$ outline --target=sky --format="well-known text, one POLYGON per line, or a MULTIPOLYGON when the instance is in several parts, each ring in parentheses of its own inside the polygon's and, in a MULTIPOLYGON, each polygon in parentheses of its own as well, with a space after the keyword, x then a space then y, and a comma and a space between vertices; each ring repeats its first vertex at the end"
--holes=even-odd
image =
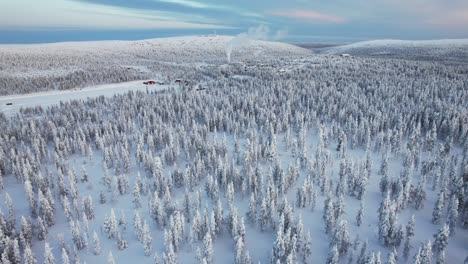
POLYGON ((0 0, 0 43, 33 43, 112 39, 138 39, 187 35, 201 35, 212 34, 235 35, 245 32, 250 32, 258 38, 298 43, 346 43, 374 39, 421 39, 468 38, 468 0, 463 0, 0 0))

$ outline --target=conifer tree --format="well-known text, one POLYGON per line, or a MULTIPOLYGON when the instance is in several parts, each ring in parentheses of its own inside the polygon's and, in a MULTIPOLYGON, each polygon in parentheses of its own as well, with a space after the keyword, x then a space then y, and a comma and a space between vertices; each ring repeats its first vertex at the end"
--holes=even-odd
POLYGON ((388 256, 388 258, 386 264, 397 264, 397 253, 396 248, 393 248, 393 250, 391 250, 388 256))
POLYGON ((356 223, 358 227, 361 226, 363 217, 363 212, 364 206, 362 201, 360 204, 360 207, 357 214, 356 219, 356 223))
POLYGON ((442 212, 444 205, 444 196, 445 196, 443 191, 442 189, 439 193, 438 198, 435 204, 432 215, 432 220, 431 220, 433 224, 439 224, 442 213, 442 212))
POLYGON ((92 202, 92 198, 91 195, 88 195, 84 200, 84 211, 88 220, 91 220, 95 218, 94 207, 92 202))
POLYGON ((204 257, 206 261, 208 264, 213 263, 213 252, 214 254, 212 240, 211 235, 208 231, 205 235, 204 240, 204 257))
POLYGON ((455 231, 458 218, 458 209, 459 205, 458 198, 455 196, 453 196, 451 202, 448 213, 447 222, 449 226, 450 230, 450 236, 454 236, 455 235, 455 231))
POLYGON ((329 196, 325 202, 323 218, 325 222, 325 233, 327 233, 327 234, 331 232, 335 224, 336 218, 335 220, 334 206, 331 197, 329 196))
POLYGON ((109 251, 107 262, 109 264, 115 264, 115 261, 113 256, 112 251, 109 251))
POLYGON ((31 249, 29 244, 26 244, 24 251, 23 258, 23 263, 26 264, 36 264, 37 262, 34 256, 34 254, 31 249))
POLYGON ((47 226, 45 224, 41 217, 39 215, 37 222, 38 229, 37 236, 38 240, 41 241, 46 239, 48 232, 47 226))
POLYGON ((55 264, 55 259, 53 255, 52 250, 49 245, 49 243, 45 242, 45 246, 44 259, 43 263, 46 264, 55 264))
POLYGON ((146 256, 150 256, 152 253, 152 238, 149 226, 148 225, 145 220, 145 222, 143 226, 143 242, 145 254, 146 256))
POLYGON ((70 264, 70 260, 67 252, 64 247, 63 249, 62 247, 62 256, 61 254, 62 260, 62 264, 70 264))
MULTIPOLYGON (((441 251, 443 252, 439 252, 437 256, 435 264, 445 264, 445 251, 441 251)), ((465 263, 467 260, 468 259, 465 259, 465 263)))
POLYGON ((347 254, 350 246, 351 244, 346 220, 341 220, 338 226, 335 230, 331 244, 331 246, 337 246, 338 250, 340 256, 343 256, 347 254))
POLYGON ((119 231, 118 230, 116 238, 117 240, 117 246, 120 251, 121 249, 121 251, 126 249, 127 247, 128 249, 128 244, 127 240, 125 240, 121 232, 119 231))
POLYGON ((251 223, 255 224, 256 222, 257 216, 256 209, 256 205, 255 194, 252 192, 250 199, 249 207, 249 211, 247 213, 247 218, 251 223))
POLYGON ((444 252, 448 244, 449 237, 450 233, 450 229, 448 225, 446 224, 444 224, 439 230, 437 234, 434 235, 435 239, 433 249, 434 247, 435 252, 438 253, 444 252))
POLYGON ((302 252, 303 262, 306 263, 307 263, 308 259, 312 253, 312 240, 310 232, 311 231, 307 232, 306 236, 305 236, 302 248, 302 252))
POLYGON ((93 254, 96 255, 100 255, 101 253, 101 249, 100 242, 98 234, 94 231, 93 234, 93 254))
POLYGON ((339 262, 339 254, 338 249, 336 245, 333 245, 328 255, 326 262, 326 264, 338 264, 339 262))

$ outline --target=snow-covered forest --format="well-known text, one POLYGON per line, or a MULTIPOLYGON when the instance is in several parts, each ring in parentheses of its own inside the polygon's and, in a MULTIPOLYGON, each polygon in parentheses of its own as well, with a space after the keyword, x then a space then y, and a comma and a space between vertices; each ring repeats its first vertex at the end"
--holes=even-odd
MULTIPOLYGON (((79 42, 25 45, 0 45, 0 95, 19 94, 51 90, 64 90, 100 84, 115 83, 158 77, 167 80, 184 77, 192 79, 204 77, 192 70, 204 65, 226 63, 226 44, 231 41, 233 37, 223 36, 201 36, 199 37, 185 37, 154 39, 137 41, 111 41, 79 42)), ((289 58, 307 55, 311 52, 295 46, 277 42, 268 42, 255 40, 253 45, 247 45, 241 42, 232 52, 232 56, 244 62, 269 60, 270 58, 285 57, 289 58)))
MULTIPOLYGON (((0 263, 168 263, 321 263, 394 264, 463 263, 468 256, 468 71, 466 65, 445 65, 431 62, 305 54, 301 51, 292 56, 269 56, 265 53, 240 63, 190 63, 166 69, 182 68, 189 85, 173 86, 161 91, 133 92, 112 96, 68 101, 46 107, 24 109, 8 117, 0 112, 0 263)), ((32 86, 17 93, 41 90, 32 86)))

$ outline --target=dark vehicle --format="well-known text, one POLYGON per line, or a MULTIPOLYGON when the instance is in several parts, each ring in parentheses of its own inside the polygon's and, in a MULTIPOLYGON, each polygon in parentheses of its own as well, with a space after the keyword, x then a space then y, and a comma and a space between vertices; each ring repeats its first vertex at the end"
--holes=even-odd
POLYGON ((151 81, 142 82, 144 83, 142 84, 148 85, 152 85, 156 84, 156 82, 151 80, 151 81))
POLYGON ((14 104, 10 102, 9 102, 5 104, 8 106, 10 106, 14 104))

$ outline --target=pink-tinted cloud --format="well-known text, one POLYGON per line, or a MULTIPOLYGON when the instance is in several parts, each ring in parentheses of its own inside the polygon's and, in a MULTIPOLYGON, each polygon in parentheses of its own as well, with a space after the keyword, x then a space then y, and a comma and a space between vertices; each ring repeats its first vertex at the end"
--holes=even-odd
POLYGON ((309 10, 287 9, 289 10, 274 10, 269 12, 271 15, 291 18, 296 19, 304 20, 319 21, 331 23, 342 23, 346 21, 347 20, 343 17, 332 15, 326 14, 310 10, 309 10))
POLYGON ((464 9, 451 10, 448 12, 434 12, 431 17, 424 20, 425 23, 430 26, 438 29, 442 29, 450 31, 455 31, 462 32, 468 35, 468 8, 464 9))

